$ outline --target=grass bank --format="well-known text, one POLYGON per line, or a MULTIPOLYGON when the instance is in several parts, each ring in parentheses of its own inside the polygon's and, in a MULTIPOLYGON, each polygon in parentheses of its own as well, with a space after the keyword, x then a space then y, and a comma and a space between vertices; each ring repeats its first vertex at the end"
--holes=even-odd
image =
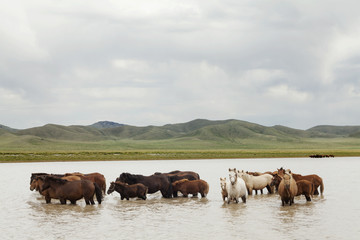
POLYGON ((219 159, 242 158, 278 158, 291 157, 295 158, 300 157, 308 157, 313 154, 331 154, 337 157, 341 157, 360 156, 360 150, 331 150, 326 149, 310 150, 275 150, 253 149, 251 150, 181 150, 144 150, 122 151, 84 151, 62 152, 0 152, 0 162, 4 163, 17 162, 35 162, 58 161, 101 161, 124 160, 165 160, 198 159, 219 159))
POLYGON ((218 159, 241 158, 259 158, 308 157, 313 154, 331 154, 336 157, 351 156, 360 156, 360 138, 322 138, 290 139, 286 141, 279 141, 256 139, 244 139, 233 141, 210 141, 191 138, 182 139, 160 140, 115 140, 91 142, 62 141, 58 140, 38 139, 35 142, 33 138, 18 138, 14 141, 4 138, 0 138, 0 162, 31 162, 54 161, 93 161, 128 160, 150 160, 195 159, 218 159))

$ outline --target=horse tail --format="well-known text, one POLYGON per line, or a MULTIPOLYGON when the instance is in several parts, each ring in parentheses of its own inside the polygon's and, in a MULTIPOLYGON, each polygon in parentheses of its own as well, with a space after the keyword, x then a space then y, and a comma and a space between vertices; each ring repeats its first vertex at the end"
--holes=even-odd
POLYGON ((209 190, 209 185, 206 181, 205 183, 205 187, 204 191, 206 195, 208 194, 209 190))
POLYGON ((93 183, 95 187, 95 192, 98 203, 101 204, 103 196, 102 194, 102 190, 97 183, 93 182, 95 183, 93 183))
POLYGON ((320 190, 322 196, 324 189, 324 185, 322 179, 321 181, 320 190))
POLYGON ((313 196, 315 191, 315 184, 312 182, 311 184, 310 195, 313 196))

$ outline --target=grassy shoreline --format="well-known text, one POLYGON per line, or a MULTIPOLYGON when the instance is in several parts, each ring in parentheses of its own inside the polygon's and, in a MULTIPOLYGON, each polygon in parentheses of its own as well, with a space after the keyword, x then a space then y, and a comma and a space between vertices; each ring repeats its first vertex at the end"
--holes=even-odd
POLYGON ((0 152, 0 163, 34 162, 73 161, 104 161, 149 160, 176 160, 199 159, 219 159, 264 158, 295 158, 308 157, 313 154, 332 155, 336 157, 351 157, 360 156, 360 150, 357 149, 347 150, 311 149, 311 150, 268 150, 261 149, 241 150, 228 150, 223 150, 142 150, 120 151, 72 151, 66 152, 62 151, 56 152, 47 151, 35 152, 28 152, 4 151, 0 152))

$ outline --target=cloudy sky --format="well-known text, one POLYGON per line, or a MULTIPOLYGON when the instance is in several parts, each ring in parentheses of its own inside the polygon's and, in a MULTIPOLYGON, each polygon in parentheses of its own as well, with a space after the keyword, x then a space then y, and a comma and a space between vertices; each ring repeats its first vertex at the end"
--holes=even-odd
POLYGON ((360 125, 360 1, 319 0, 315 1, 299 0, 180 0, 111 0, 57 0, 53 1, 37 0, 0 0, 0 124, 20 129, 44 125, 50 123, 65 125, 87 125, 102 120, 106 120, 138 126, 185 122, 198 118, 214 120, 237 119, 258 123, 266 126, 281 125, 302 129, 324 124, 339 125, 360 125))

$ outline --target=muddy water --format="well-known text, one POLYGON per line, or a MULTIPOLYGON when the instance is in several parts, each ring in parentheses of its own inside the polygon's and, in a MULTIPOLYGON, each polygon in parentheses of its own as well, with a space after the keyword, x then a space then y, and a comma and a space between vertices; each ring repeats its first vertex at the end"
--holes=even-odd
POLYGON ((2 239, 110 239, 186 239, 190 238, 203 239, 276 239, 280 238, 295 239, 358 239, 360 235, 360 208, 358 203, 360 195, 360 158, 308 159, 251 159, 205 160, 153 161, 76 162, 0 164, 0 191, 0 232, 2 239), (207 198, 187 198, 163 199, 159 193, 148 195, 147 201, 139 200, 121 201, 118 193, 107 194, 102 205, 86 206, 83 200, 79 200, 76 205, 60 205, 58 200, 52 200, 52 204, 46 204, 44 198, 28 189, 31 172, 63 173, 68 172, 99 172, 105 175, 108 185, 122 172, 149 175, 157 171, 166 172, 179 169, 195 171, 210 184, 210 191, 207 198), (313 202, 306 202, 303 196, 295 198, 295 205, 282 207, 278 196, 269 194, 249 196, 246 204, 224 204, 221 197, 219 177, 227 176, 228 167, 254 171, 269 171, 282 166, 296 172, 304 174, 316 173, 324 179, 325 191, 323 196, 314 197, 313 202))

